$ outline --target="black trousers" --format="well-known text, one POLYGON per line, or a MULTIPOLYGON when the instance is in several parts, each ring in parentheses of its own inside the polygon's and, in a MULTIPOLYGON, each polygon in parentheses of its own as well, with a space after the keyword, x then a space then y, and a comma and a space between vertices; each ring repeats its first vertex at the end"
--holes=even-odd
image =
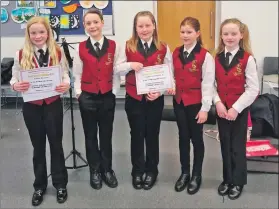
POLYGON ((51 168, 52 180, 53 186, 57 189, 62 188, 66 188, 68 181, 68 176, 65 164, 64 154, 62 145, 63 129, 63 109, 60 97, 59 99, 48 105, 44 103, 42 106, 29 103, 23 103, 23 117, 29 133, 33 147, 33 165, 35 177, 35 180, 33 185, 35 190, 40 189, 46 190, 48 182, 47 176, 46 153, 46 135, 49 142, 51 158, 51 168))
POLYGON ((246 108, 238 115, 235 121, 229 121, 225 119, 221 118, 217 116, 217 118, 220 140, 221 148, 223 163, 223 180, 227 183, 241 186, 247 184, 247 174, 246 151, 247 132, 248 114, 248 108, 246 108))
POLYGON ((158 175, 159 153, 159 134, 162 115, 164 104, 164 96, 161 96, 154 101, 146 101, 144 96, 141 102, 137 100, 127 94, 125 101, 125 110, 127 115, 130 128, 131 140, 131 151, 132 171, 132 175, 141 175, 145 173, 153 173, 154 175, 158 175), (146 160, 145 157, 144 148, 146 148, 146 160), (143 146, 145 141, 145 147, 143 146))
POLYGON ((179 134, 179 143, 180 157, 181 167, 182 173, 190 173, 190 140, 192 141, 193 147, 194 160, 192 172, 192 175, 201 176, 202 170, 202 166, 204 157, 204 153, 203 130, 203 124, 198 124, 195 118, 201 108, 201 104, 193 104, 185 107, 182 101, 179 105, 174 98, 173 102, 174 110, 176 116, 179 134))
POLYGON ((115 95, 111 91, 105 94, 98 94, 90 93, 83 91, 78 99, 85 137, 86 153, 87 160, 89 164, 90 170, 95 170, 103 172, 106 171, 110 171, 112 168, 112 139, 113 125, 115 109, 115 95), (98 141, 98 130, 99 132, 99 144, 98 141))

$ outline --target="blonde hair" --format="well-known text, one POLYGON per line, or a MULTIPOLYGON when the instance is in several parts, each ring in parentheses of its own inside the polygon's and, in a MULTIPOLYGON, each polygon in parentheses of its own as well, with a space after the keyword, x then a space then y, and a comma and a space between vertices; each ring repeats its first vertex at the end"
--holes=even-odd
POLYGON ((161 44, 164 44, 160 42, 158 36, 157 27, 154 15, 149 11, 142 11, 140 12, 139 12, 135 15, 133 23, 133 31, 132 36, 127 42, 127 49, 133 51, 131 52, 136 52, 137 50, 137 46, 139 37, 136 30, 137 20, 138 22, 138 17, 144 16, 148 16, 151 20, 153 24, 155 27, 153 34, 153 41, 157 49, 159 49, 161 48, 161 44))
POLYGON ((222 22, 220 27, 219 38, 219 44, 215 54, 219 54, 224 51, 225 47, 225 46, 222 39, 222 30, 225 25, 231 23, 238 25, 241 35, 242 33, 243 38, 240 40, 239 45, 242 49, 252 55, 253 55, 251 47, 250 40, 249 31, 247 25, 241 22, 239 19, 235 18, 230 18, 232 19, 227 19, 222 22))
POLYGON ((46 43, 49 53, 50 56, 52 60, 52 64, 54 65, 58 65, 59 63, 58 57, 57 55, 57 51, 61 51, 60 47, 58 45, 55 41, 53 37, 52 30, 47 20, 43 17, 36 16, 32 18, 27 22, 27 26, 25 32, 25 39, 24 46, 22 52, 22 58, 20 64, 21 68, 25 70, 35 68, 35 64, 33 61, 34 52, 33 45, 30 39, 30 37, 29 30, 32 24, 38 23, 43 24, 47 30, 48 36, 46 43))

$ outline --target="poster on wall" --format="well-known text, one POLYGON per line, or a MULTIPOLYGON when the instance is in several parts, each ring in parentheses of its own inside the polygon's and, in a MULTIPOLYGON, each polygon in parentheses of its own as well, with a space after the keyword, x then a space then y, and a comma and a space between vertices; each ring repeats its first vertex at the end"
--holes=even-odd
POLYGON ((26 27, 26 23, 32 16, 39 15, 45 17, 49 21, 52 28, 56 36, 63 35, 82 35, 86 34, 83 26, 82 19, 84 14, 88 9, 93 8, 97 9, 101 11, 104 17, 104 22, 103 35, 115 35, 114 30, 114 24, 113 9, 112 0, 97 1, 87 0, 42 0, 38 1, 34 0, 17 0, 15 1, 1 1, 1 36, 4 37, 20 36, 24 36, 24 32, 26 27))

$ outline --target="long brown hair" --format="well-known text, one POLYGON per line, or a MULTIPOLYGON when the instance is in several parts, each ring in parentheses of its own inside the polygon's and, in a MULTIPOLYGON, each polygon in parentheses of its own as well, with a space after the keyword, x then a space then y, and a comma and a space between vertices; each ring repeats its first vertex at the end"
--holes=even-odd
POLYGON ((36 16, 34 17, 33 17, 27 22, 27 26, 25 32, 25 41, 22 53, 22 58, 20 64, 21 68, 25 70, 35 68, 35 63, 34 65, 33 58, 34 52, 33 45, 30 39, 30 37, 29 30, 32 24, 38 23, 43 24, 47 30, 48 36, 46 43, 47 47, 49 51, 49 54, 52 60, 53 65, 58 65, 59 63, 58 57, 57 55, 57 51, 61 51, 60 47, 58 45, 54 40, 52 30, 48 22, 44 17, 36 16))
POLYGON ((189 25, 190 26, 197 32, 200 32, 200 34, 198 38, 197 37, 197 41, 200 45, 204 45, 202 43, 202 39, 200 29, 200 24, 199 20, 193 17, 187 17, 185 18, 184 18, 180 25, 180 29, 183 26, 189 25))
POLYGON ((222 39, 222 30, 225 25, 231 23, 238 25, 241 35, 242 33, 243 38, 240 40, 239 45, 242 49, 252 55, 253 55, 252 49, 251 48, 249 31, 247 25, 241 22, 239 19, 235 18, 230 18, 232 19, 227 19, 222 22, 220 27, 219 36, 219 44, 215 53, 218 54, 219 54, 224 51, 225 47, 224 43, 222 39))
POLYGON ((136 52, 137 48, 137 44, 138 44, 139 37, 136 30, 137 23, 138 17, 144 16, 148 16, 151 20, 155 28, 153 34, 153 41, 157 49, 160 49, 162 44, 159 40, 158 36, 157 27, 154 15, 149 11, 143 11, 139 12, 135 15, 133 23, 133 31, 132 36, 127 42, 127 49, 133 51, 131 52, 136 52))

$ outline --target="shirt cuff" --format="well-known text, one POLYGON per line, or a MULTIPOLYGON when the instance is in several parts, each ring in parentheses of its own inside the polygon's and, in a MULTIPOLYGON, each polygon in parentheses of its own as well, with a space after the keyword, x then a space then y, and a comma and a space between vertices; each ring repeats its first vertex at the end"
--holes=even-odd
POLYGON ((211 106, 209 105, 207 105, 203 104, 200 111, 209 112, 211 106))
POLYGON ((221 101, 220 97, 217 95, 216 95, 213 100, 214 101, 214 105, 215 104, 220 101, 221 101))
POLYGON ((80 95, 82 91, 80 90, 82 89, 76 89, 75 91, 75 95, 77 99, 78 95, 80 95))
POLYGON ((244 108, 243 108, 238 104, 236 103, 232 105, 232 109, 233 108, 239 113, 241 113, 244 108))

